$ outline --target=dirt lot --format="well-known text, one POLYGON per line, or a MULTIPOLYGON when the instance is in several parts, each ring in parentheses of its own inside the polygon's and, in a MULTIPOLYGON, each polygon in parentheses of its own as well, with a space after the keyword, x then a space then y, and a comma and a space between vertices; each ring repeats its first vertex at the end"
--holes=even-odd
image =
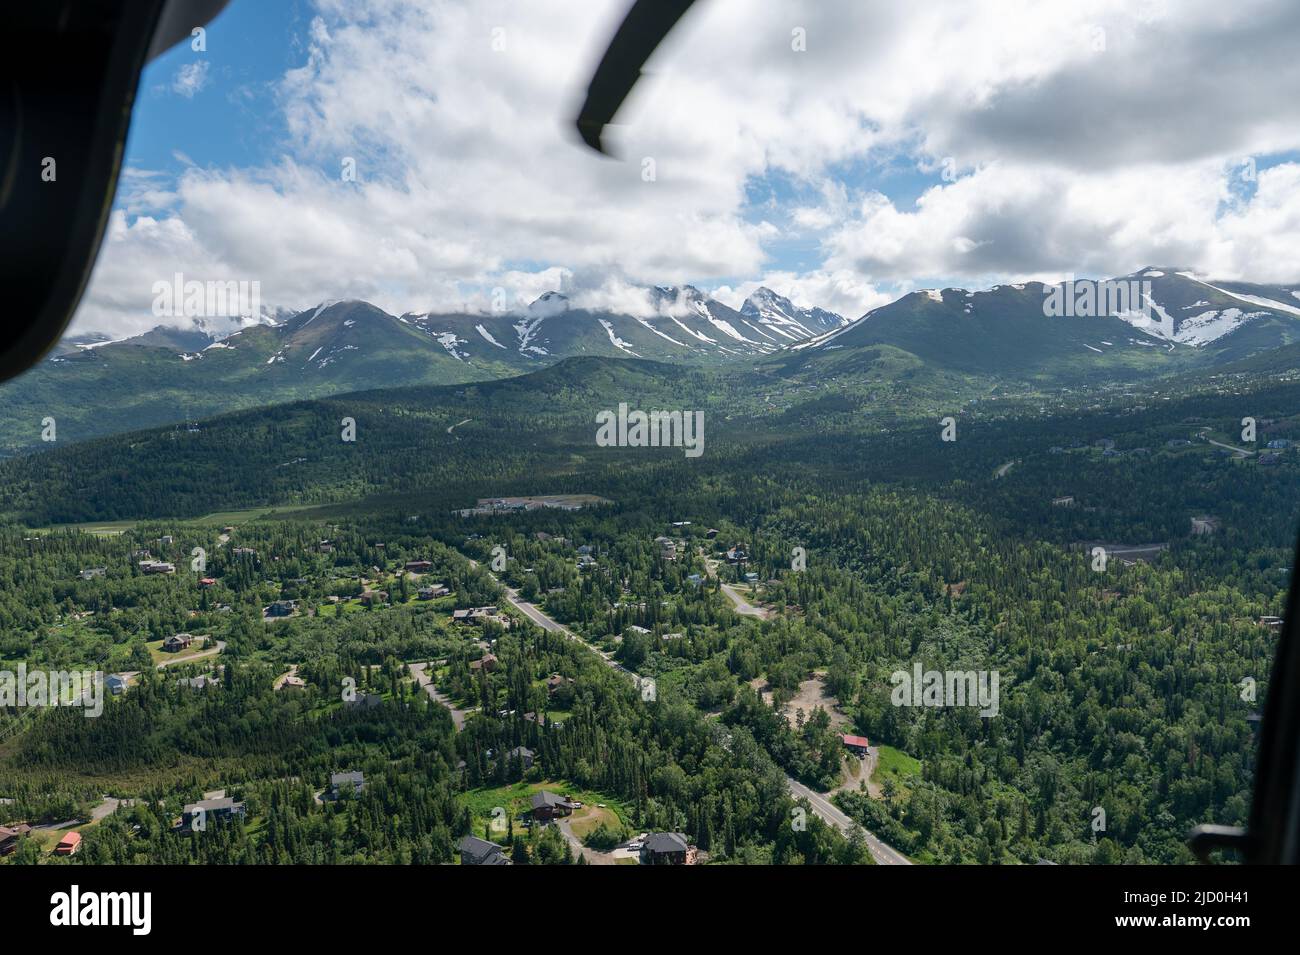
MULTIPOLYGON (((826 710, 833 728, 841 730, 849 726, 849 718, 841 711, 838 699, 826 693, 821 674, 815 674, 812 678, 801 682, 797 695, 784 707, 784 715, 793 724, 796 720, 798 712, 803 711, 805 721, 810 717, 815 709, 820 706, 826 710)), ((761 677, 752 681, 750 685, 761 692, 765 703, 771 704, 773 693, 761 677)))

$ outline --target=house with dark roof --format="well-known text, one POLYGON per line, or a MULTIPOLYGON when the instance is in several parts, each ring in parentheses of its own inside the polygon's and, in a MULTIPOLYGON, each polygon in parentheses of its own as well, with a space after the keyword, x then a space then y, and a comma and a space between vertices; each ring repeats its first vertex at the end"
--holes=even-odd
POLYGON ((165 639, 162 645, 162 650, 169 652, 178 652, 190 648, 194 642, 194 638, 191 634, 185 633, 177 633, 165 639))
POLYGON ((523 746, 517 746, 506 754, 508 761, 512 763, 518 760, 525 771, 529 769, 533 766, 535 758, 535 752, 528 748, 523 746))
POLYGON ((268 617, 287 617, 293 614, 295 607, 295 601, 291 600, 275 600, 264 610, 264 615, 268 617))
POLYGON ((366 784, 363 773, 359 771, 332 773, 330 777, 330 798, 336 800, 346 796, 358 796, 364 791, 366 784))
POLYGON ((473 836, 467 835, 461 839, 458 845, 462 865, 511 865, 510 861, 504 854, 500 845, 473 836))
POLYGON ((647 835, 641 849, 641 864, 658 865, 684 865, 688 862, 689 846, 688 838, 682 833, 672 832, 656 832, 647 835))
POLYGON ((16 851, 20 839, 31 832, 31 826, 26 824, 19 824, 11 827, 0 826, 0 856, 6 856, 16 851))
POLYGON ((547 820, 570 815, 574 808, 571 802, 565 797, 544 790, 535 794, 531 800, 531 815, 536 820, 547 820))
POLYGON ((193 804, 188 804, 183 807, 182 827, 186 829, 203 829, 215 819, 229 820, 235 817, 242 818, 245 814, 245 803, 236 801, 229 797, 201 800, 193 804))
POLYGON ((563 687, 574 682, 571 678, 565 677, 557 673, 553 673, 547 679, 546 684, 548 695, 552 695, 563 687))

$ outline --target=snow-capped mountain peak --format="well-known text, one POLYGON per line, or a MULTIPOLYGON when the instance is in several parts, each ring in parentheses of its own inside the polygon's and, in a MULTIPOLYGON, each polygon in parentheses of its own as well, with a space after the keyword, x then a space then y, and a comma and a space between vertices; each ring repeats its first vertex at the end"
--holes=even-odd
POLYGON ((835 313, 816 307, 802 307, 794 305, 791 300, 766 287, 760 287, 745 300, 739 311, 748 320, 756 322, 785 338, 791 343, 812 338, 847 324, 847 320, 835 313))

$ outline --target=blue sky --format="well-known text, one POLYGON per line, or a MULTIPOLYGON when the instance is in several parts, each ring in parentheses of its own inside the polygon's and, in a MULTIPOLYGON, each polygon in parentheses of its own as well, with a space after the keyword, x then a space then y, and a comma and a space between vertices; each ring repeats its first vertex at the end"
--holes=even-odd
POLYGON ((286 70, 303 65, 307 54, 302 40, 312 17, 310 5, 299 0, 277 0, 259 3, 236 0, 206 28, 206 52, 193 52, 189 41, 176 46, 146 66, 139 88, 126 151, 127 164, 178 175, 186 164, 178 153, 203 166, 246 166, 267 162, 286 131, 276 103, 275 85, 286 70), (192 98, 179 94, 172 89, 182 67, 206 63, 206 83, 192 98))

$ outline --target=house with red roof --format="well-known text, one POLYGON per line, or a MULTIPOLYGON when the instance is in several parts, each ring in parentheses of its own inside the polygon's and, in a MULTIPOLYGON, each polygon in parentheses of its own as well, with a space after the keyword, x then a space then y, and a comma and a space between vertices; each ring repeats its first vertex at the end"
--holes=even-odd
POLYGON ((866 737, 847 734, 843 734, 842 739, 843 743, 848 750, 860 758, 863 758, 868 755, 870 747, 869 741, 866 737))

